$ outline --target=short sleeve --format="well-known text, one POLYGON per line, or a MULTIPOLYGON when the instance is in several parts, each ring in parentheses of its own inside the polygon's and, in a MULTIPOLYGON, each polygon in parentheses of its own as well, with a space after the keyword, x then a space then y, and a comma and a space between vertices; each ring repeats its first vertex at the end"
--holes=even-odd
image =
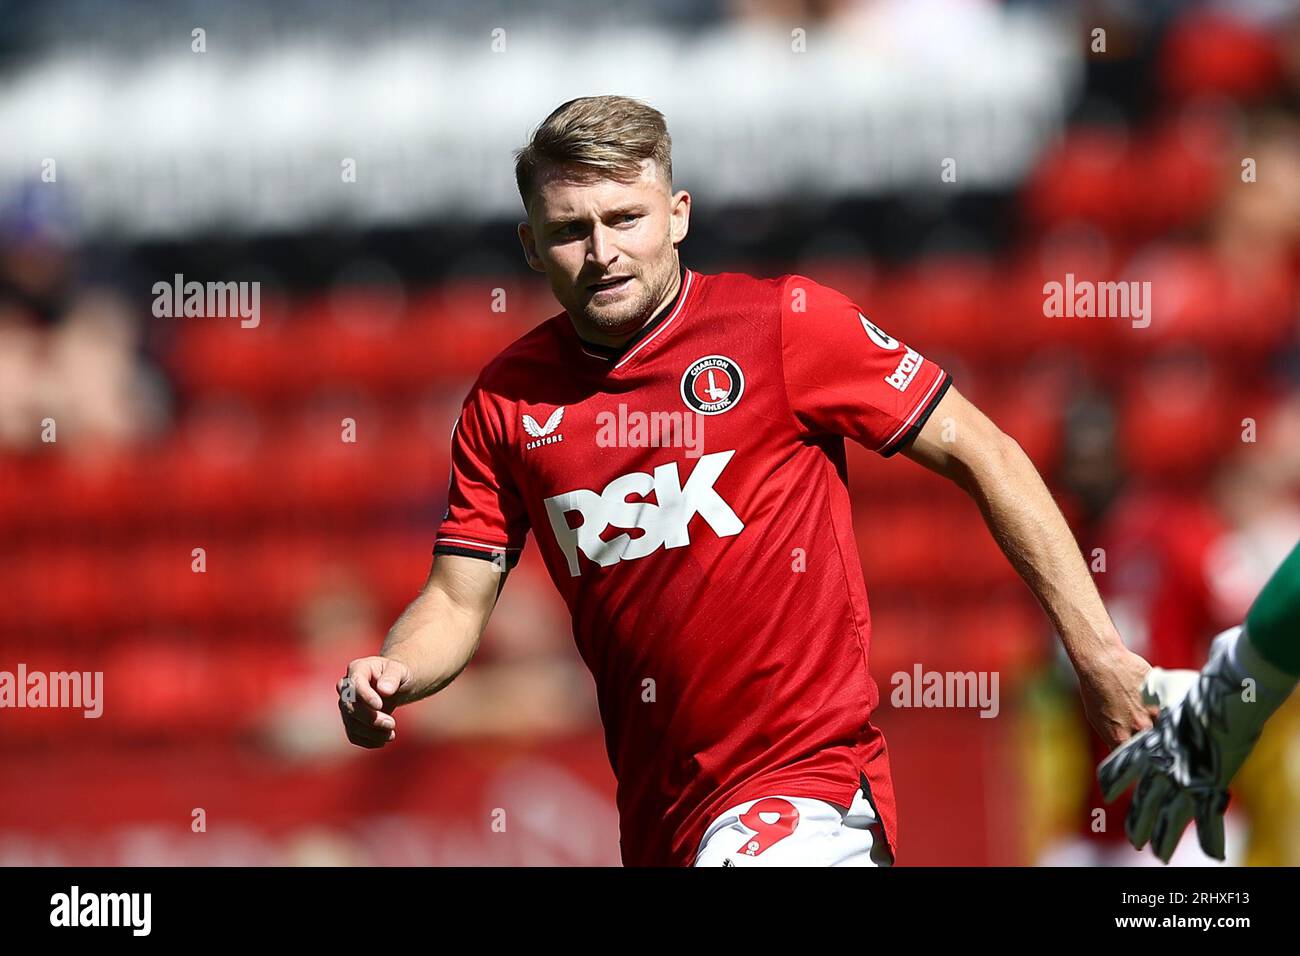
POLYGON ((781 291, 782 360, 788 401, 796 419, 808 435, 837 435, 851 439, 887 458, 893 455, 914 439, 952 382, 947 372, 915 349, 885 332, 844 295, 800 275, 787 276, 781 291))
POLYGON ((477 382, 465 402, 452 433, 448 505, 435 539, 434 553, 463 555, 491 560, 503 554, 507 569, 517 563, 525 545, 529 523, 522 499, 507 468, 502 463, 487 395, 477 382))

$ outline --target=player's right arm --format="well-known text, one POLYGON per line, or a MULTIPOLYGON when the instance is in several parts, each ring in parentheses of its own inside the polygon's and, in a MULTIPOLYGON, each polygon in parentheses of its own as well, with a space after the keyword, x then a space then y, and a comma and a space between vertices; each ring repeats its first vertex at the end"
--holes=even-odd
POLYGON ((360 746, 377 749, 396 738, 395 707, 431 696, 449 684, 470 663, 508 572, 520 559, 529 525, 528 515, 506 459, 505 410, 479 377, 464 402, 452 434, 447 508, 434 540, 434 562, 424 588, 391 628, 379 655, 351 661, 346 676, 338 680, 339 706, 349 741, 360 746))
POLYGON ((367 748, 381 747, 396 738, 395 707, 428 697, 447 686, 467 665, 475 652, 507 573, 497 562, 450 554, 437 554, 425 586, 390 629, 379 655, 352 660, 345 676, 338 681, 339 707, 349 742, 367 748))

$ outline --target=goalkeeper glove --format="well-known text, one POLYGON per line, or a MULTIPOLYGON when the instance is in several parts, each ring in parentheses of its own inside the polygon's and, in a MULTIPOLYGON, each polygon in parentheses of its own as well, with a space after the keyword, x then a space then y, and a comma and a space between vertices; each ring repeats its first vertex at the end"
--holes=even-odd
POLYGON ((1111 802, 1136 780, 1137 785, 1125 825, 1126 836, 1138 850, 1149 840, 1156 855, 1167 864, 1188 823, 1195 818, 1199 843, 1208 856, 1224 860, 1223 814, 1228 802, 1227 786, 1249 754, 1266 717, 1254 703, 1243 699, 1243 679, 1232 663, 1231 650, 1242 629, 1238 626, 1219 635, 1213 642, 1209 661, 1201 672, 1152 669, 1142 687, 1145 701, 1161 708, 1152 728, 1132 737, 1105 759, 1097 770, 1104 800, 1111 802))

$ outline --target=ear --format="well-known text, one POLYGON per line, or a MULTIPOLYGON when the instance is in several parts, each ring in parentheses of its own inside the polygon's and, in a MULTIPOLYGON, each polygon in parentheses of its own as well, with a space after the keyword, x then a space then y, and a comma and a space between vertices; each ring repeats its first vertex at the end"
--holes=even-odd
POLYGON ((530 268, 538 272, 545 272, 544 266, 537 252, 534 232, 529 222, 524 221, 518 224, 517 231, 526 260, 530 268))
POLYGON ((670 234, 671 242, 676 245, 685 239, 689 229, 691 198, 687 191, 682 190, 674 194, 671 200, 670 215, 670 234))

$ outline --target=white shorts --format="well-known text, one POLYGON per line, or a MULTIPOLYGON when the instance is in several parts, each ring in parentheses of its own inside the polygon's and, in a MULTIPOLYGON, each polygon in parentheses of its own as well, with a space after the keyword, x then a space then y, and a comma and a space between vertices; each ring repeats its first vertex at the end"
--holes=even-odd
POLYGON ((747 801, 728 810, 710 824, 701 843, 693 866, 892 866, 893 859, 881 825, 864 783, 848 809, 816 798, 773 796, 747 801))

